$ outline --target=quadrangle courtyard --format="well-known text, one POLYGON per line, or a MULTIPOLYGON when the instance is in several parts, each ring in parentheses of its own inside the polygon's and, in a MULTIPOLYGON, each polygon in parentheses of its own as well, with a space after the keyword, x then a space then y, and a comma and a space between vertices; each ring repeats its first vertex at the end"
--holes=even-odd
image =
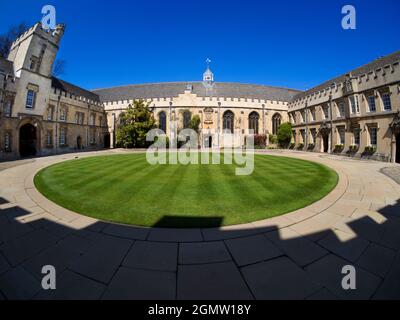
POLYGON ((320 163, 336 171, 339 177, 336 187, 326 196, 302 209, 268 219, 236 225, 207 228, 175 228, 143 227, 106 222, 72 212, 48 200, 35 188, 34 177, 41 169, 63 161, 96 155, 127 154, 131 151, 115 150, 43 157, 26 161, 0 164, 0 299, 235 299, 400 299, 400 185, 394 181, 398 175, 398 164, 344 158, 331 155, 284 150, 263 152, 271 156, 283 156, 320 163), (41 286, 42 275, 41 270, 44 265, 53 265, 57 272, 57 289, 45 291, 41 286), (355 266, 357 278, 355 290, 344 290, 341 285, 343 276, 342 268, 347 265, 355 266))

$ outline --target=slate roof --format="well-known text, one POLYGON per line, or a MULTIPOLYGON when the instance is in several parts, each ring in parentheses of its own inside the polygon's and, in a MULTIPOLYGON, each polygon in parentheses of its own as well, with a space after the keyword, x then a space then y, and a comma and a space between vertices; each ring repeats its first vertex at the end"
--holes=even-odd
POLYGON ((139 99, 176 97, 184 92, 189 84, 193 87, 192 92, 198 96, 203 97, 211 96, 225 98, 237 98, 260 99, 279 101, 291 101, 293 97, 302 91, 261 85, 215 82, 212 91, 206 89, 203 82, 171 82, 169 83, 159 83, 147 84, 131 85, 100 89, 93 90, 94 93, 98 94, 102 102, 124 100, 139 99))
POLYGON ((1 58, 0 56, 0 72, 5 74, 14 76, 14 73, 13 62, 10 61, 4 58, 1 58))
POLYGON ((346 75, 350 73, 352 77, 356 77, 376 70, 399 61, 400 61, 400 50, 391 54, 377 59, 369 63, 355 69, 344 74, 329 80, 319 85, 301 93, 295 96, 293 100, 301 99, 315 92, 317 92, 330 87, 334 83, 338 83, 346 81, 346 75))
POLYGON ((59 89, 65 92, 70 93, 76 96, 81 96, 94 101, 99 102, 100 102, 100 98, 97 94, 79 87, 67 82, 57 78, 53 77, 52 78, 52 87, 58 89, 59 89))

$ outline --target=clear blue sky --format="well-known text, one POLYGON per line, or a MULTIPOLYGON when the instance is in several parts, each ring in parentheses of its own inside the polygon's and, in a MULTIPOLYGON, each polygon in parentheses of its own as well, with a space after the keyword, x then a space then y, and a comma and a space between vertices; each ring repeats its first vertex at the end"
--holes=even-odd
POLYGON ((227 81, 264 84, 301 89, 306 89, 374 59, 400 49, 400 0, 359 0, 337 1, 333 0, 227 1, 195 1, 187 0, 181 1, 155 0, 151 1, 92 0, 68 1, 0 0, 0 34, 11 25, 24 21, 30 25, 41 19, 41 7, 46 4, 53 4, 57 10, 57 22, 66 23, 67 27, 58 57, 67 60, 66 74, 61 78, 89 89, 128 84, 152 82, 200 80, 205 67, 205 59, 210 56, 216 81, 227 81), (344 31, 341 27, 341 8, 348 3, 357 8, 357 30, 344 31))

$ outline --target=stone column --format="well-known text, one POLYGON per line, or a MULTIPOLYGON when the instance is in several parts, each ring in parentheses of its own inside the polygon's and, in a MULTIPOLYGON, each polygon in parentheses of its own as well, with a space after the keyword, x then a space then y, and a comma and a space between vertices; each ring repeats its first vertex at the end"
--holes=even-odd
POLYGON ((219 150, 220 148, 220 130, 221 132, 220 123, 220 112, 221 102, 218 102, 218 106, 217 121, 217 146, 219 150))

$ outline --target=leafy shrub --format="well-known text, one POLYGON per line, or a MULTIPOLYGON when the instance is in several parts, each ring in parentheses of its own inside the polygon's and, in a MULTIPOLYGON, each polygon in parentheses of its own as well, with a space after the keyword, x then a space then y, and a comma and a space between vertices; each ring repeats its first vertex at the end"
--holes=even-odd
POLYGON ((366 146, 364 152, 364 154, 369 155, 371 155, 375 153, 376 151, 376 146, 375 146, 369 145, 371 146, 366 146))
POLYGON ((278 142, 278 140, 277 135, 269 134, 269 143, 272 144, 277 144, 278 142))
POLYGON ((358 151, 359 147, 360 146, 353 144, 355 145, 350 145, 349 148, 348 152, 351 153, 356 153, 358 151))
POLYGON ((336 153, 341 153, 343 151, 344 147, 344 145, 342 144, 336 144, 334 149, 333 152, 336 153))
POLYGON ((257 149, 261 149, 266 148, 266 146, 267 136, 265 135, 260 134, 256 134, 255 136, 254 134, 254 147, 257 149))
POLYGON ((282 124, 281 124, 278 130, 277 137, 277 139, 280 145, 285 146, 287 146, 290 142, 292 138, 292 127, 291 123, 287 122, 282 124))

